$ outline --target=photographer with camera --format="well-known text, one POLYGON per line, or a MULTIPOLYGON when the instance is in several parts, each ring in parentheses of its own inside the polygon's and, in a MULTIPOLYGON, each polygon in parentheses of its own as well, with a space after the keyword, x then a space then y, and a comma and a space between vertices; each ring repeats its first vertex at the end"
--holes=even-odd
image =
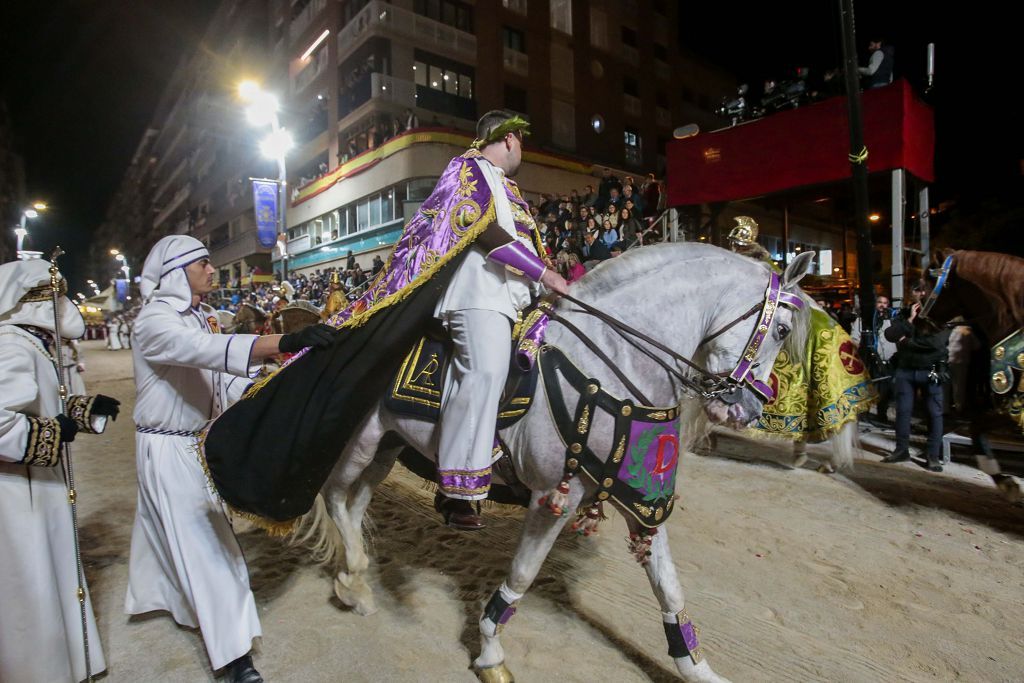
POLYGON ((885 339, 898 345, 894 363, 894 394, 896 402, 896 448, 892 454, 883 459, 886 464, 910 460, 909 449, 910 424, 916 388, 922 389, 929 415, 929 427, 926 453, 928 471, 942 472, 941 442, 943 431, 943 385, 949 381, 947 346, 951 332, 949 328, 939 327, 930 320, 920 317, 921 302, 927 292, 926 283, 918 281, 911 290, 912 305, 901 313, 884 332, 885 339))

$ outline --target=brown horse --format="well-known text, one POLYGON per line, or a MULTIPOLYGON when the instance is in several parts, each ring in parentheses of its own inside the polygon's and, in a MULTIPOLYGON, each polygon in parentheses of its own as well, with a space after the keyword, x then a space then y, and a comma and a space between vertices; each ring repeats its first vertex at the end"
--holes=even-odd
POLYGON ((1024 259, 1007 254, 975 251, 955 251, 946 255, 941 267, 932 271, 932 290, 922 313, 938 323, 946 323, 960 315, 978 336, 986 353, 986 374, 990 379, 992 391, 980 401, 967 401, 972 444, 980 469, 990 475, 1001 492, 1010 500, 1016 502, 1022 499, 1022 484, 1016 477, 1003 473, 991 447, 990 433, 1011 423, 1015 431, 1024 431, 1024 416, 1021 412, 1024 394, 1024 353, 1017 350, 1009 360, 1010 367, 988 368, 989 357, 1001 360, 1006 354, 1007 340, 1024 329, 1024 259))

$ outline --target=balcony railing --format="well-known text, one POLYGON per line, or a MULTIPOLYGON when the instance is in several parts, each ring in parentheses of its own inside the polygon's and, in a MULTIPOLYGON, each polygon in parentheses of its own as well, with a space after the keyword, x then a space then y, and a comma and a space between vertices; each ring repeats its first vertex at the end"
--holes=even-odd
POLYGON ((419 46, 432 49, 440 54, 458 54, 476 58, 476 36, 434 20, 379 0, 375 0, 362 9, 338 34, 337 39, 339 58, 339 63, 353 51, 363 36, 369 33, 392 34, 402 36, 414 41, 419 46))
POLYGON ((188 183, 181 188, 161 211, 157 215, 154 219, 153 224, 154 229, 158 228, 188 197, 192 189, 191 183, 188 183))
POLYGON ((505 68, 513 72, 524 76, 528 76, 529 66, 529 62, 528 55, 505 46, 503 55, 505 68))

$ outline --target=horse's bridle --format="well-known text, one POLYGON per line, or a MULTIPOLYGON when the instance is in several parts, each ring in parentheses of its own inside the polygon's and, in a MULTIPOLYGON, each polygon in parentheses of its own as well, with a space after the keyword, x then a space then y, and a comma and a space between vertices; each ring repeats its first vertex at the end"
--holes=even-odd
MULTIPOLYGON (((704 400, 719 398, 728 403, 739 401, 739 390, 747 385, 769 402, 774 396, 774 390, 768 385, 756 379, 754 359, 768 334, 779 304, 798 310, 803 309, 804 303, 800 296, 782 291, 779 275, 772 270, 763 299, 744 313, 701 341, 698 348, 718 337, 759 311, 760 316, 736 365, 729 374, 712 373, 667 346, 604 312, 569 295, 563 297, 580 307, 584 312, 597 318, 614 330, 625 340, 657 363, 686 388, 696 393, 704 400), (683 363, 700 375, 699 381, 681 373, 636 340, 643 341, 677 361, 683 363)), ((574 334, 613 371, 626 388, 647 405, 652 404, 600 348, 574 325, 550 308, 549 319, 556 320, 574 334)))

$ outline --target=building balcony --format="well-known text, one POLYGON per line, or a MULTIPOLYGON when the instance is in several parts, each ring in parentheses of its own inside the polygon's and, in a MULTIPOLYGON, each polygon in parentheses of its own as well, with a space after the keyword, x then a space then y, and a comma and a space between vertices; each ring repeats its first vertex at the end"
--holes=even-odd
POLYGON ((477 36, 379 0, 375 0, 362 9, 338 34, 337 39, 339 64, 354 51, 367 35, 400 36, 420 47, 445 55, 468 57, 475 62, 477 51, 477 36))
POLYGON ((258 243, 255 228, 233 238, 216 245, 211 244, 211 262, 218 267, 238 261, 255 253, 266 254, 271 252, 272 248, 263 247, 258 243))
POLYGON ((301 11, 299 15, 292 20, 289 26, 289 42, 294 41, 301 37, 307 28, 308 29, 313 20, 326 8, 327 0, 311 0, 307 6, 301 11))
POLYGON ((657 78, 664 80, 671 80, 672 71, 670 65, 660 60, 654 60, 654 71, 657 78))
POLYGON ((378 73, 370 73, 345 90, 339 98, 339 118, 343 120, 355 112, 367 102, 371 100, 394 103, 402 108, 413 108, 418 107, 442 114, 446 114, 469 120, 476 120, 476 105, 475 101, 431 88, 417 85, 414 82, 378 73))
POLYGON ((528 76, 529 66, 529 61, 528 56, 524 53, 505 47, 503 55, 504 66, 509 71, 524 76, 528 76))
POLYGON ((153 228, 158 229, 183 203, 188 197, 192 189, 191 183, 188 183, 180 189, 168 203, 158 213, 153 222, 153 228))

